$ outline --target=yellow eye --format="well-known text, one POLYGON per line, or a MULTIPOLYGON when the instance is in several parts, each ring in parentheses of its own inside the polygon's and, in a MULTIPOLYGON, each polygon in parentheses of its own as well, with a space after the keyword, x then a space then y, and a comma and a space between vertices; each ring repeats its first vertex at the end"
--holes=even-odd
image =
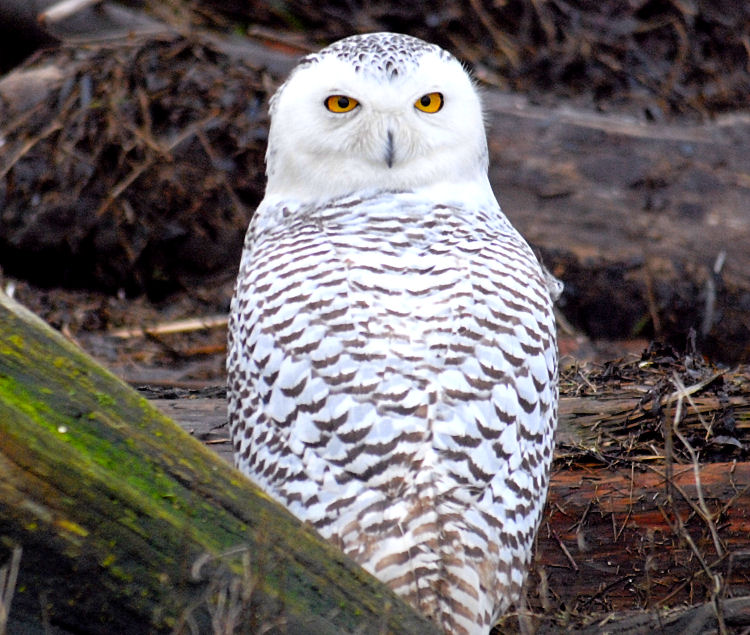
POLYGON ((335 113, 343 113, 350 112, 360 104, 356 99, 342 95, 332 95, 327 98, 324 103, 328 110, 335 113))
POLYGON ((426 94, 417 100, 413 105, 419 110, 428 113, 436 113, 443 107, 443 95, 438 92, 431 92, 433 93, 426 94))

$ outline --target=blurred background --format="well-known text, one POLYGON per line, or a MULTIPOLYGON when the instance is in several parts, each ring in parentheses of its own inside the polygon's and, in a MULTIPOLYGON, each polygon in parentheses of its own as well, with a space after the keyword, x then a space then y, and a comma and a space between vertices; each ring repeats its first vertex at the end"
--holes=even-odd
MULTIPOLYGON (((750 3, 735 0, 463 0, 458 2, 169 0, 162 2, 0 0, 0 289, 22 302, 173 416, 190 432, 231 459, 223 385, 227 314, 246 228, 263 193, 268 100, 299 58, 349 34, 385 30, 409 33, 448 48, 471 70, 482 92, 490 153, 490 180, 504 211, 566 290, 556 306, 561 359, 560 418, 551 491, 538 542, 529 603, 543 632, 570 632, 591 623, 593 632, 733 632, 705 627, 718 597, 749 596, 746 475, 750 453, 748 402, 750 347, 750 3), (697 455, 710 514, 697 511, 691 482, 665 503, 662 472, 673 461, 688 473, 697 455), (646 619, 645 611, 709 599, 702 616, 687 613, 668 628, 664 610, 646 619), (616 627, 602 613, 636 610, 616 627), (672 442, 670 421, 686 435, 672 442), (681 410, 682 385, 690 405, 681 410), (727 550, 714 547, 719 532, 727 550)), ((513 615, 497 632, 511 632, 517 621, 513 615)))

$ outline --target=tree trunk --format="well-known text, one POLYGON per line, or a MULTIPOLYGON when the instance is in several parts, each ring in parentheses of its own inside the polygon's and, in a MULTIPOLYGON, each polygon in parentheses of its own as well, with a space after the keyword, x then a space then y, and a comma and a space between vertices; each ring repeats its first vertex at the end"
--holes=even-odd
POLYGON ((430 625, 370 576, 252 485, 249 481, 32 314, 0 292, 0 549, 22 548, 17 584, 10 610, 9 633, 43 632, 50 624, 78 633, 231 631, 240 623, 246 632, 280 624, 290 632, 430 632, 430 625))

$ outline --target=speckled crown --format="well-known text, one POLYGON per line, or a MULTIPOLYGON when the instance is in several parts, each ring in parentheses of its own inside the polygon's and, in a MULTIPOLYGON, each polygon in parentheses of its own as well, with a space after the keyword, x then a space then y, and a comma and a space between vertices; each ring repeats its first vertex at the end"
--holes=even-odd
POLYGON ((324 57, 333 56, 353 64, 356 72, 364 72, 385 75, 390 81, 405 73, 407 66, 414 66, 422 55, 433 52, 446 60, 454 59, 451 54, 438 46, 408 35, 385 32, 350 36, 338 41, 316 53, 308 56, 302 60, 301 65, 316 63, 324 57))

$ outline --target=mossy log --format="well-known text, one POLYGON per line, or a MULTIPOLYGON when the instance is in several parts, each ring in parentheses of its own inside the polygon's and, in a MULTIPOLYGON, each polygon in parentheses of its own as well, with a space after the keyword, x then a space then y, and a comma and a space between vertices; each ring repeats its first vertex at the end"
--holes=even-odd
POLYGON ((0 565, 20 545, 22 552, 8 626, 9 633, 43 632, 51 625, 79 633, 200 632, 252 632, 276 625, 288 632, 342 633, 349 632, 430 633, 431 626, 374 579, 256 488, 250 482, 26 309, 0 292, 0 565))
MULTIPOLYGON (((609 372, 563 369, 556 452, 546 509, 537 538, 535 561, 528 590, 533 622, 544 633, 577 630, 578 626, 602 620, 601 633, 663 632, 676 635, 695 617, 709 631, 711 595, 720 580, 726 625, 750 626, 750 463, 746 458, 750 442, 750 365, 721 370, 706 364, 687 373, 680 358, 671 364, 634 360, 608 364, 609 372), (702 459, 694 466, 681 439, 674 437, 672 450, 668 452, 662 434, 668 427, 678 431, 702 459), (681 392, 674 387, 676 369, 688 384, 681 392), (680 394, 685 400, 676 430, 674 425, 680 394)), ((152 401, 226 460, 232 460, 223 397, 188 396, 173 389, 150 389, 149 395, 172 394, 152 401)), ((503 633, 516 628, 516 616, 508 616, 496 632, 503 633)))

